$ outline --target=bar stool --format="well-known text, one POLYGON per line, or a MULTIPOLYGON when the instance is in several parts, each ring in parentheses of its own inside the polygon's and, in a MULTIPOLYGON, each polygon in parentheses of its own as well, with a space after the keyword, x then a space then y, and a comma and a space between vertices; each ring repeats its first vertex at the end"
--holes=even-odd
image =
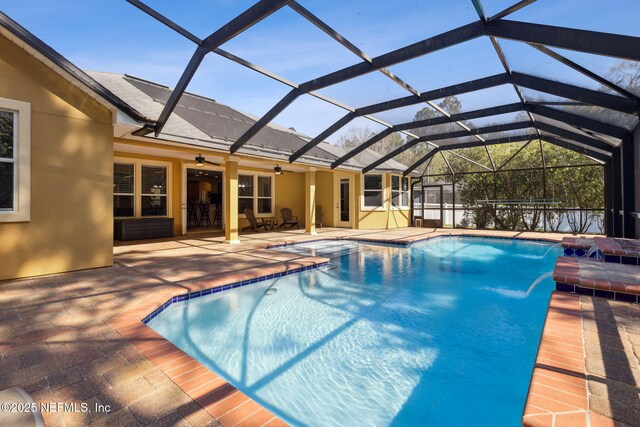
POLYGON ((204 202, 200 204, 200 226, 206 226, 204 225, 212 226, 212 225, 209 213, 209 204, 204 202))
POLYGON ((199 221, 198 219, 196 207, 196 203, 192 201, 189 201, 187 205, 187 211, 188 215, 187 224, 187 228, 191 228, 198 227, 199 225, 199 221))
POLYGON ((222 212, 221 210, 216 208, 214 212, 214 216, 213 223, 214 226, 219 225, 220 227, 221 223, 221 216, 222 212))

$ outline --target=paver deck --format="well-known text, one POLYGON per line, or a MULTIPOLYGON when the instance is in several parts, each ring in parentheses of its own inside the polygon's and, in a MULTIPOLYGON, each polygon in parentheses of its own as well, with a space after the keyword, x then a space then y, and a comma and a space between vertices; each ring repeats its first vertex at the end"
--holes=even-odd
POLYGON ((640 305, 556 291, 552 295, 534 368, 522 423, 527 427, 558 426, 640 426, 640 305))
POLYGON ((67 425, 195 425, 275 425, 281 422, 270 413, 244 397, 189 357, 173 349, 171 344, 159 338, 139 321, 158 300, 231 279, 238 276, 247 277, 257 270, 272 269, 276 271, 313 261, 296 255, 266 250, 266 246, 278 243, 342 237, 408 242, 448 234, 483 235, 560 241, 564 235, 527 232, 506 232, 413 228, 393 230, 349 230, 324 228, 314 237, 297 230, 242 235, 239 245, 225 245, 221 235, 194 234, 173 240, 129 243, 114 248, 115 264, 111 267, 22 280, 0 282, 0 389, 18 386, 25 388, 37 402, 70 402, 110 405, 109 413, 58 412, 43 414, 48 426, 67 425))

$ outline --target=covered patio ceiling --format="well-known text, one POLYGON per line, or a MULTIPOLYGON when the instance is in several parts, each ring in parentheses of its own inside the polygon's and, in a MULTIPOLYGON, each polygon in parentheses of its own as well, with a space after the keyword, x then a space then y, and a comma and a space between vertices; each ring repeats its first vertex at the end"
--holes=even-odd
MULTIPOLYGON (((202 40, 140 0, 126 0, 131 4, 194 43, 196 49, 156 122, 135 132, 139 136, 160 133, 207 54, 214 53, 285 85, 290 90, 247 131, 233 143, 229 152, 236 153, 269 123, 302 96, 311 96, 347 112, 290 156, 289 161, 294 162, 319 143, 357 119, 364 118, 376 124, 381 130, 334 162, 331 167, 337 167, 387 136, 397 132, 405 136, 405 142, 362 170, 368 172, 380 164, 419 144, 427 144, 431 150, 406 169, 405 176, 425 163, 435 154, 442 151, 537 139, 581 153, 603 164, 609 160, 623 138, 628 137, 637 125, 640 108, 640 89, 627 87, 594 67, 584 66, 585 58, 612 58, 624 65, 640 62, 640 37, 510 20, 509 15, 526 12, 536 0, 522 0, 493 14, 486 14, 481 0, 468 0, 480 19, 377 56, 370 56, 311 11, 294 0, 261 0, 202 40), (220 47, 286 6, 359 59, 356 64, 297 83, 231 53, 220 47), (423 60, 446 49, 457 49, 460 55, 473 54, 460 49, 474 47, 468 44, 482 39, 489 40, 491 48, 480 57, 483 63, 495 62, 500 72, 423 91, 397 75, 408 67, 420 67, 425 75, 438 74, 438 69, 423 60), (355 107, 333 98, 327 90, 352 80, 363 80, 377 72, 407 95, 355 107), (463 97, 479 93, 484 101, 492 100, 482 108, 451 113, 436 102, 453 95, 463 97), (412 111, 426 107, 434 112, 433 117, 421 120, 385 120, 384 114, 393 111, 412 111), (448 124, 459 130, 431 133, 428 128, 448 124), (530 57, 545 57, 545 67, 532 65, 530 57), (487 125, 469 125, 471 119, 483 120, 487 125), (510 58, 520 59, 515 66, 510 58), (556 67, 562 67, 562 72, 556 73, 556 67), (422 128, 422 136, 414 132, 422 128), (505 95, 504 87, 512 91, 505 95)), ((400 28, 396 31, 419 32, 414 29, 400 28)), ((376 91, 376 85, 372 84, 369 90, 376 91)), ((388 6, 393 14, 395 4, 388 6)), ((553 11, 555 4, 547 7, 553 11)))

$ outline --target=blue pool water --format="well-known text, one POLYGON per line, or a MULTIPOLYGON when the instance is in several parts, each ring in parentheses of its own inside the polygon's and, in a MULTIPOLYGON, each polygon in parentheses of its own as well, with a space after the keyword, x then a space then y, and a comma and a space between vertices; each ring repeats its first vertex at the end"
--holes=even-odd
POLYGON ((283 248, 289 251, 331 257, 329 266, 174 304, 149 323, 152 328, 288 423, 312 426, 404 426, 411 425, 452 426, 481 425, 504 426, 519 425, 553 280, 547 279, 530 291, 530 284, 543 273, 551 271, 562 250, 549 245, 523 241, 474 238, 442 238, 404 248, 348 242, 322 242, 283 248))

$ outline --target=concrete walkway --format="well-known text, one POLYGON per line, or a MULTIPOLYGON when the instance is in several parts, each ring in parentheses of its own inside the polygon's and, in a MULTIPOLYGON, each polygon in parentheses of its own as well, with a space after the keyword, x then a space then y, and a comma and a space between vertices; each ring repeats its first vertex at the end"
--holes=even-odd
POLYGON ((412 241, 445 234, 471 234, 543 239, 561 241, 563 234, 420 229, 416 228, 368 231, 324 228, 315 236, 309 236, 298 230, 241 235, 241 244, 229 245, 223 243, 223 236, 212 234, 196 234, 170 240, 119 245, 114 248, 115 264, 111 267, 22 280, 0 282, 0 390, 16 386, 23 387, 38 402, 88 403, 91 412, 75 411, 48 412, 43 414, 48 426, 99 425, 218 425, 217 421, 172 381, 154 364, 125 339, 110 323, 124 312, 131 311, 141 301, 155 293, 183 293, 190 283, 236 274, 250 268, 278 266, 300 256, 263 249, 268 245, 286 241, 303 241, 321 238, 354 237, 379 240, 412 241), (95 408, 108 408, 110 412, 97 412, 95 408))

